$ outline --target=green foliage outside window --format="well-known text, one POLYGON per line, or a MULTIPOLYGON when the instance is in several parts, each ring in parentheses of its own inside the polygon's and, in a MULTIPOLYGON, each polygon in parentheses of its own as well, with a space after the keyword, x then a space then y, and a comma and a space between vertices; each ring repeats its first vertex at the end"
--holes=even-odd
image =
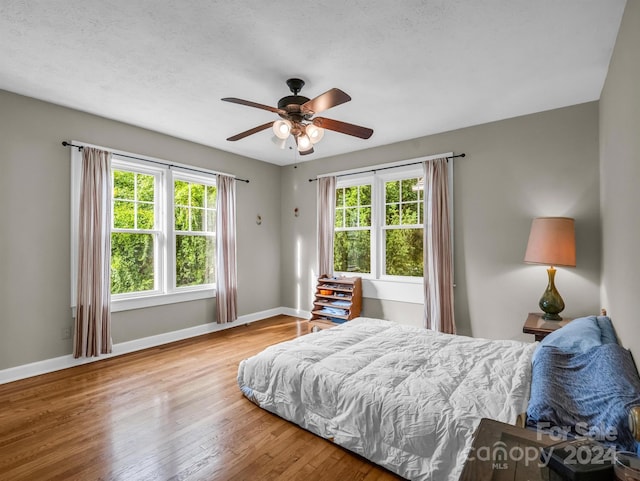
MULTIPOLYGON (((113 202, 111 246, 111 294, 117 294, 149 291, 155 289, 155 257, 157 236, 156 213, 158 206, 156 196, 156 176, 113 169, 113 202)), ((195 182, 175 180, 173 194, 175 241, 176 287, 182 287, 215 283, 215 261, 216 187, 195 182)))
POLYGON ((215 282, 214 270, 215 266, 215 238, 208 236, 176 235, 176 287, 181 287, 206 284, 215 282))
POLYGON ((215 283, 215 247, 216 201, 217 192, 216 187, 177 179, 174 183, 174 226, 176 233, 175 239, 176 247, 175 255, 176 263, 176 287, 182 287, 215 283))
POLYGON ((411 276, 423 277, 423 228, 419 229, 398 229, 386 230, 386 237, 385 241, 386 247, 386 275, 411 276))
POLYGON ((370 230, 361 230, 359 231, 336 231, 334 235, 334 270, 340 272, 369 273, 371 268, 370 255, 370 230))
POLYGON ((336 189, 336 201, 334 243, 334 270, 340 272, 370 273, 371 269, 370 249, 371 245, 370 231, 371 223, 371 184, 336 189))
POLYGON ((154 289, 155 280, 154 269, 155 235, 144 231, 153 230, 155 225, 155 177, 151 175, 125 171, 113 170, 113 227, 116 231, 111 234, 111 293, 115 294, 146 291, 154 289), (125 229, 130 232, 118 232, 117 229, 125 229))
MULTIPOLYGON (((418 178, 409 178, 384 182, 384 210, 381 218, 383 239, 380 239, 384 247, 385 275, 423 277, 423 225, 424 221, 423 206, 423 190, 417 190, 418 178)), ((334 239, 334 270, 340 272, 371 273, 372 186, 367 184, 355 186, 336 188, 336 201, 334 239)))
POLYGON ((423 200, 422 195, 423 191, 416 188, 418 178, 410 178, 385 183, 385 239, 385 266, 387 275, 410 276, 423 277, 423 227, 417 227, 423 224, 423 200))
POLYGON ((111 238, 111 293, 115 294, 146 291, 154 289, 154 235, 148 234, 112 233, 111 238))

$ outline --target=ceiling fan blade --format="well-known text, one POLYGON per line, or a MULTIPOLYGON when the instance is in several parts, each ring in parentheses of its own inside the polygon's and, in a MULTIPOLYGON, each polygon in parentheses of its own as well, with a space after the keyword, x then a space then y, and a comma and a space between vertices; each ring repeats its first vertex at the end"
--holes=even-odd
POLYGON ((231 141, 236 141, 244 138, 248 136, 259 132, 263 130, 267 129, 273 125, 273 121, 266 123, 248 130, 235 135, 226 139, 226 140, 231 141))
POLYGON ((223 98, 220 100, 224 101, 238 104, 252 107, 270 111, 275 113, 282 114, 286 114, 286 111, 277 108, 262 104, 246 100, 235 98, 223 98))
POLYGON ((313 119, 312 123, 318 127, 357 137, 364 139, 367 139, 371 137, 374 131, 371 129, 353 124, 321 117, 317 117, 313 119))
POLYGON ((340 89, 334 88, 308 101, 301 105, 301 111, 305 114, 311 114, 311 115, 322 112, 328 109, 344 103, 350 101, 351 97, 340 89))

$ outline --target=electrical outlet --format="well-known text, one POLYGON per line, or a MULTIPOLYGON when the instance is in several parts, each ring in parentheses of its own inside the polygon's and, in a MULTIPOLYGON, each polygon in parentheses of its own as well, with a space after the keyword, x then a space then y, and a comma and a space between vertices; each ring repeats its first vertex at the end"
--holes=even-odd
POLYGON ((70 326, 62 328, 61 333, 61 339, 65 340, 67 339, 71 339, 72 328, 70 326))

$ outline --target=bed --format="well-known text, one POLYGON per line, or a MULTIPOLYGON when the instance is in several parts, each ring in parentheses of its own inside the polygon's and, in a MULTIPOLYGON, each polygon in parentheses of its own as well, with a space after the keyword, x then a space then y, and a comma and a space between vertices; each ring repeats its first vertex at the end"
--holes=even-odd
MULTIPOLYGON (((547 344, 481 339, 443 334, 378 319, 359 318, 342 325, 271 346, 255 356, 240 362, 237 381, 243 394, 259 406, 312 432, 362 456, 410 480, 458 480, 471 445, 474 431, 483 417, 513 424, 525 411, 530 426, 551 426, 568 420, 558 410, 575 393, 553 380, 559 375, 572 375, 586 365, 584 376, 594 377, 593 368, 599 370, 613 358, 612 370, 630 354, 615 342, 621 357, 612 358, 613 346, 601 349, 605 335, 598 324, 586 337, 580 329, 553 336, 547 344), (604 362, 594 362, 584 357, 597 346, 604 362), (550 363, 560 364, 560 371, 549 375, 550 363)), ((620 418, 631 406, 640 404, 640 381, 632 361, 624 370, 631 374, 624 378, 623 387, 606 398, 620 418)), ((587 404, 602 423, 604 410, 594 404, 588 392, 587 404)), ((617 419, 615 426, 629 432, 629 425, 617 419)), ((574 324, 594 326, 597 320, 594 315, 588 322, 574 324)), ((635 441, 629 435, 623 448, 628 449, 635 441)))
POLYGON ((259 406, 373 461, 410 480, 457 479, 465 460, 473 433, 482 416, 513 424, 526 407, 529 396, 531 358, 536 345, 512 341, 494 341, 442 334, 378 319, 359 318, 342 325, 269 347, 260 354, 240 362, 238 380, 243 393, 259 406))

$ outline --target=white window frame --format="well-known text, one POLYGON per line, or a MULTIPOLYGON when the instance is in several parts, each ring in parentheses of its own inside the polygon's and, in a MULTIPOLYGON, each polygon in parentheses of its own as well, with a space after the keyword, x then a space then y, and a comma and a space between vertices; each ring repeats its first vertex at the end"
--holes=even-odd
MULTIPOLYGON (((410 283, 423 283, 423 277, 390 275, 386 274, 386 231, 396 227, 390 227, 386 225, 386 195, 385 183, 392 181, 424 177, 422 165, 418 164, 385 171, 376 176, 378 199, 378 214, 379 221, 376 226, 376 236, 377 244, 380 246, 377 252, 377 279, 391 281, 410 283)), ((425 225, 405 224, 402 228, 423 228, 425 225)))
MULTIPOLYGON (((144 297, 149 297, 161 295, 165 290, 163 284, 165 263, 163 262, 162 257, 166 243, 164 215, 163 215, 165 204, 164 193, 164 171, 155 167, 151 167, 128 161, 124 161, 116 156, 113 156, 111 166, 113 179, 113 170, 151 175, 155 177, 154 196, 154 205, 155 229, 148 229, 141 233, 149 233, 155 235, 154 250, 154 289, 141 292, 123 293, 111 295, 111 300, 112 306, 115 302, 144 297)), ((138 233, 137 229, 124 229, 114 228, 112 215, 111 233, 117 232, 132 233, 138 233)))
MULTIPOLYGON (((372 187, 371 266, 371 273, 336 272, 336 275, 352 276, 357 275, 363 278, 363 296, 372 298, 422 304, 424 300, 423 277, 407 276, 396 276, 384 274, 385 262, 385 244, 384 233, 386 229, 385 222, 385 182, 409 178, 417 178, 425 176, 422 162, 443 157, 449 157, 448 166, 449 173, 450 217, 453 246, 453 158, 453 152, 423 157, 368 167, 366 171, 357 169, 327 174, 337 176, 336 188, 353 186, 371 183, 372 187)), ((428 222, 425 213, 423 219, 428 222)), ((420 225, 406 227, 424 227, 420 225)))
MULTIPOLYGON (((112 169, 132 171, 156 175, 156 228, 158 232, 155 245, 154 260, 155 289, 151 291, 117 294, 111 295, 111 312, 150 307, 201 299, 216 297, 215 283, 195 286, 175 287, 176 280, 175 267, 175 237, 173 213, 173 181, 177 179, 209 185, 216 185, 215 173, 194 174, 188 171, 189 166, 184 166, 186 170, 182 170, 179 165, 154 158, 148 157, 148 161, 133 159, 126 153, 119 154, 114 152, 112 158, 112 169)), ((78 236, 79 205, 82 157, 82 153, 79 149, 71 148, 71 299, 72 315, 75 316, 77 289, 78 236)))
MULTIPOLYGON (((376 222, 374 218, 376 210, 376 200, 374 196, 376 177, 372 173, 350 176, 343 179, 337 179, 336 186, 336 190, 339 188, 345 188, 369 184, 371 185, 371 224, 368 228, 371 237, 370 256, 371 273, 347 272, 339 272, 343 275, 357 275, 366 278, 375 278, 375 269, 376 261, 374 256, 376 251, 374 244, 376 237, 374 234, 376 222)), ((354 228, 345 227, 338 230, 343 231, 357 231, 367 229, 362 227, 354 228)), ((334 224, 334 240, 336 230, 334 224)))
MULTIPOLYGON (((172 196, 168 204, 172 205, 167 217, 167 222, 169 226, 169 233, 166 252, 175 252, 176 246, 175 239, 178 234, 184 232, 184 235, 188 235, 212 237, 217 241, 217 231, 203 233, 190 231, 178 231, 175 229, 174 204, 174 182, 177 180, 217 187, 215 178, 205 177, 201 175, 195 175, 191 173, 178 172, 170 169, 169 174, 172 196)), ((166 289, 172 289, 176 292, 200 291, 201 290, 207 291, 215 288, 215 283, 192 286, 185 286, 179 287, 175 284, 177 279, 175 254, 171 259, 167 259, 167 265, 169 268, 169 274, 167 278, 170 284, 166 289)))

